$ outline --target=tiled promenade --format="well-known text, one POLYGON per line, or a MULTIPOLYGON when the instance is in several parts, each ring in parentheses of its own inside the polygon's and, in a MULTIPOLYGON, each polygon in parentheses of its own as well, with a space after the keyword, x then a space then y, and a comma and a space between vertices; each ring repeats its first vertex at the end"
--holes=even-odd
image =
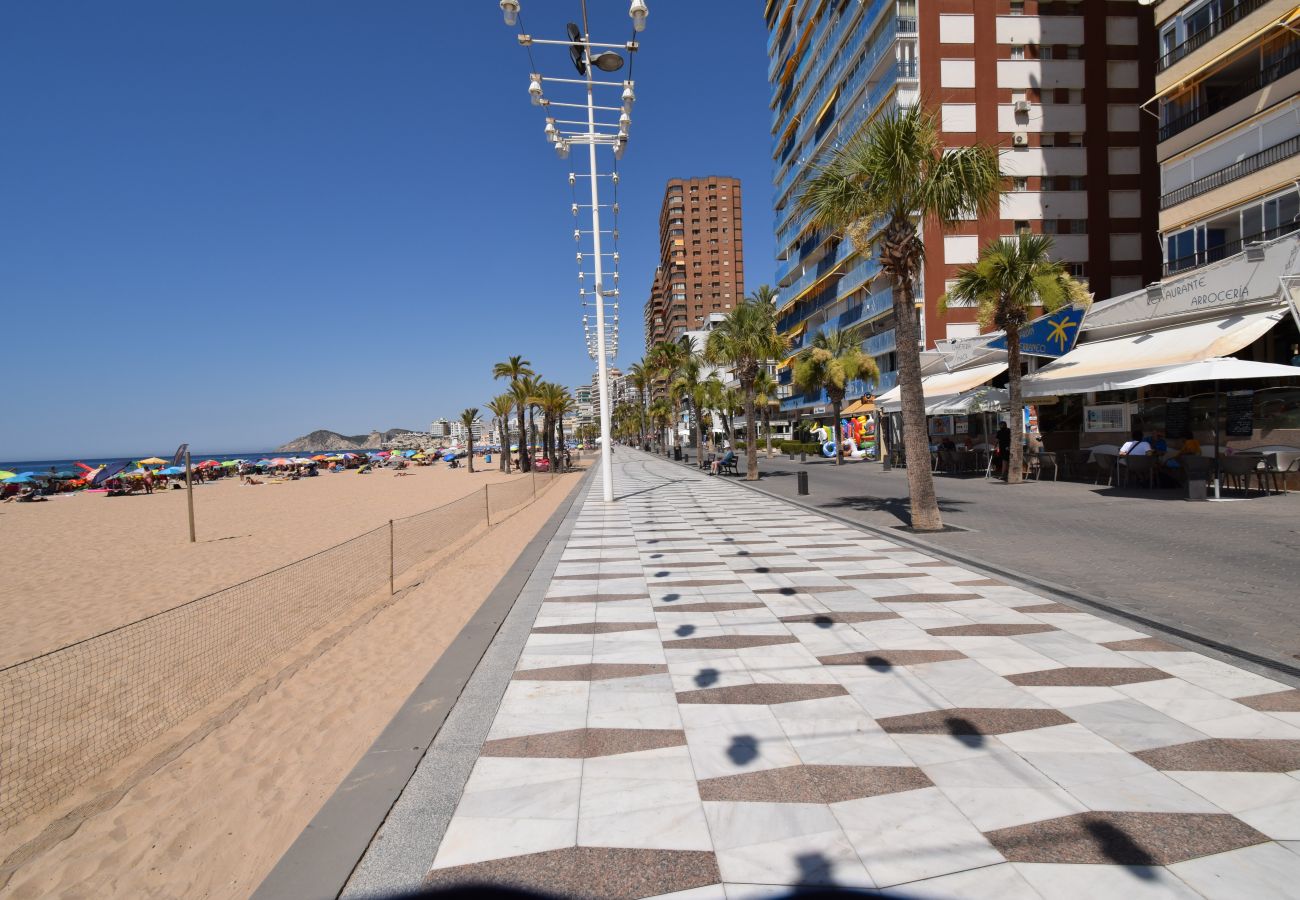
POLYGON ((1300 691, 771 499, 628 449, 615 457, 619 501, 606 508, 594 479, 516 668, 431 867, 428 885, 489 881, 581 897, 769 897, 801 884, 885 888, 894 896, 988 898, 1300 897, 1300 691))

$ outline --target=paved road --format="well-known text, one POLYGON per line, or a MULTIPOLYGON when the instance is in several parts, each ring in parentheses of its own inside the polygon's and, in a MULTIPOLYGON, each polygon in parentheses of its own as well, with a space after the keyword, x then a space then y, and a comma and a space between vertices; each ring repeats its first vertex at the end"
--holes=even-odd
MULTIPOLYGON (((633 451, 615 456, 618 503, 604 504, 595 478, 578 514, 569 518, 534 574, 545 584, 512 651, 516 661, 455 708, 482 723, 448 736, 478 755, 463 783, 431 753, 415 776, 437 789, 406 792, 372 850, 390 861, 360 867, 385 877, 403 867, 434 888, 486 881, 582 898, 753 898, 783 895, 792 886, 835 885, 887 889, 897 896, 1023 900, 1089 897, 1235 898, 1296 896, 1300 875, 1300 691, 828 518, 633 451), (413 842, 411 830, 438 832, 413 842)), ((355 896, 381 896, 383 878, 352 886, 355 896)), ((513 640, 502 632, 488 656, 513 640)))
MULTIPOLYGON (((938 476, 935 481, 945 522, 969 530, 924 537, 928 543, 1071 589, 1164 624, 1299 668, 1300 662, 1300 494, 1218 503, 1189 503, 1178 498, 1176 491, 1121 490, 1071 482, 1049 482, 1012 486, 996 481, 938 476)), ((794 498, 858 522, 889 528, 908 522, 908 491, 905 471, 884 472, 873 463, 798 462, 781 457, 760 460, 760 489, 781 497, 794 498), (797 498, 795 472, 809 472, 810 496, 797 498)))

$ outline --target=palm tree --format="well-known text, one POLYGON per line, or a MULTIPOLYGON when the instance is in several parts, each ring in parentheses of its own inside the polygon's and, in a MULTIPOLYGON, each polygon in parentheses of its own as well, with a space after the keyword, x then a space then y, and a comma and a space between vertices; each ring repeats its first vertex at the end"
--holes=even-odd
POLYGON ((673 431, 676 432, 680 421, 683 407, 691 411, 692 416, 696 421, 698 435, 699 416, 701 407, 698 401, 703 397, 697 393, 702 383, 700 360, 696 354, 687 352, 677 370, 676 375, 669 385, 668 395, 674 406, 673 431))
MULTIPOLYGON (((671 387, 692 355, 691 349, 683 343, 674 341, 660 341, 652 349, 647 358, 658 381, 668 386, 671 393, 671 387)), ((669 444, 673 447, 678 445, 677 427, 681 414, 681 396, 671 399, 673 415, 670 425, 669 444)), ((665 453, 669 452, 669 445, 664 445, 665 453)))
POLYGON ((1017 238, 996 240, 985 246, 976 264, 959 269, 954 287, 941 299, 940 310, 945 313, 950 299, 977 304, 980 324, 984 329, 997 328, 1004 332, 1007 344, 1011 442, 1007 476, 1008 483, 1020 483, 1023 472, 1023 417, 1019 413, 1022 407, 1020 330, 1030 319, 1036 306, 1049 313, 1070 302, 1088 302, 1087 288, 1070 276, 1065 265, 1049 258, 1053 241, 1049 236, 1021 233, 1017 238))
POLYGON ((836 466, 843 463, 843 441, 838 431, 843 400, 850 381, 861 378, 879 378, 879 371, 873 359, 862 352, 860 343, 852 329, 836 330, 821 332, 814 339, 811 347, 802 353, 794 367, 794 380, 805 393, 818 393, 825 389, 832 406, 832 432, 834 437, 836 466))
POLYGON ((647 412, 650 423, 661 441, 664 433, 672 414, 672 408, 668 400, 662 396, 652 401, 647 412))
POLYGON ((521 376, 521 378, 511 382, 508 392, 514 402, 516 408, 518 425, 518 441, 519 467, 522 472, 527 472, 531 470, 531 456, 527 451, 527 438, 525 410, 528 405, 531 394, 531 389, 528 383, 529 376, 521 376))
POLYGON ((564 416, 577 410, 577 403, 566 387, 557 386, 558 392, 555 396, 552 410, 556 427, 556 465, 561 467, 565 456, 565 436, 563 422, 564 416))
MULTIPOLYGON (((534 416, 535 411, 539 406, 537 400, 539 388, 545 382, 537 376, 526 376, 520 380, 527 393, 526 403, 528 414, 528 435, 527 442, 530 464, 536 448, 537 434, 534 416)), ((523 450, 524 442, 521 437, 521 453, 523 450)))
POLYGON ((504 473, 509 474, 511 467, 511 457, 509 447, 509 418, 514 409, 514 397, 508 392, 496 396, 487 404, 487 408, 494 415, 501 444, 500 467, 504 473))
MULTIPOLYGON (((769 360, 783 356, 787 341, 777 333, 771 288, 765 285, 756 290, 752 296, 734 308, 709 335, 704 354, 710 362, 730 366, 739 382, 746 421, 746 480, 758 480, 757 429, 755 410, 755 381, 762 366, 769 360)), ((728 416, 728 431, 732 430, 728 416)))
POLYGON ((637 440, 639 447, 644 442, 646 427, 646 412, 648 404, 648 392, 653 382, 653 373, 644 360, 629 365, 625 378, 638 393, 640 413, 640 433, 637 440))
POLYGON ((473 461, 474 448, 473 439, 473 427, 479 415, 479 408, 467 408, 461 414, 460 418, 461 424, 466 428, 467 442, 467 462, 468 472, 472 474, 474 472, 473 461))
MULTIPOLYGON (((506 378, 510 381, 512 395, 515 400, 518 414, 520 458, 520 470, 526 472, 530 470, 531 460, 526 460, 524 454, 524 406, 526 402, 526 395, 515 391, 515 387, 522 379, 534 374, 531 364, 520 355, 509 356, 506 362, 495 364, 493 371, 494 379, 506 378)), ((503 455, 509 456, 508 428, 507 439, 503 443, 503 455)))
POLYGON ((798 200, 801 209, 810 210, 813 225, 845 231, 863 258, 878 249, 882 272, 892 280, 898 364, 911 501, 911 525, 919 530, 941 530, 942 522, 929 466, 921 462, 929 458, 915 308, 915 286, 923 257, 922 226, 928 223, 945 230, 957 221, 995 213, 1000 203, 1002 183, 997 150, 985 143, 944 148, 935 115, 918 105, 878 116, 810 181, 798 200))
POLYGON ((773 455, 771 440, 771 417, 772 407, 778 402, 776 394, 778 385, 776 378, 765 368, 759 371, 755 378, 754 389, 756 405, 761 408, 764 427, 767 458, 771 459, 773 455))

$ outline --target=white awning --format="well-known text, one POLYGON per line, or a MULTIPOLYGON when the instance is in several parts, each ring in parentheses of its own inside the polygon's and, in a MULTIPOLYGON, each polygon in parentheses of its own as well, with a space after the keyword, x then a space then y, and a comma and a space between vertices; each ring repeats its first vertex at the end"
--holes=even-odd
MULTIPOLYGON (((951 372, 944 372, 926 376, 922 380, 924 398, 927 406, 952 398, 981 385, 1006 371, 1008 364, 1004 361, 951 372)), ((901 387, 896 387, 877 398, 877 407, 887 412, 898 412, 901 408, 901 387)))
POLYGON ((1251 344, 1285 317, 1286 311, 1273 310, 1268 312, 1229 316, 1220 319, 1078 345, 1071 352, 1022 380, 1023 392, 1026 398, 1122 389, 1122 384, 1174 367, 1215 357, 1227 356, 1251 344))

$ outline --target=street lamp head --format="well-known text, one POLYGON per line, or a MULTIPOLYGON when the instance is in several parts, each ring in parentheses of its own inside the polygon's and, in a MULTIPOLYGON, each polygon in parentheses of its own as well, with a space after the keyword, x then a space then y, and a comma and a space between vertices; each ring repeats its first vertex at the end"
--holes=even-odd
POLYGON ((560 159, 567 159, 569 152, 569 144, 567 140, 562 140, 557 142, 556 147, 557 153, 560 159))
POLYGON ((635 99, 635 95, 631 80, 625 83, 625 88, 622 94, 622 102, 624 111, 629 113, 635 99))
POLYGON ((626 111, 621 114, 619 120, 619 128, 620 132, 626 134, 630 129, 630 117, 626 111))
POLYGON ((549 141, 554 142, 558 139, 558 130, 553 119, 548 118, 544 130, 546 136, 549 141))
POLYGON ((513 26, 517 23, 517 19, 520 8, 519 0, 500 0, 499 5, 503 13, 504 21, 507 26, 513 26))
POLYGON ((597 68, 604 72, 610 73, 618 71, 624 66, 624 60, 620 55, 613 51, 605 51, 592 59, 592 64, 597 68))
MULTIPOLYGON (((629 14, 633 21, 634 29, 637 33, 644 30, 648 13, 648 9, 644 0, 632 0, 630 5, 629 14)), ((505 0, 502 0, 504 6, 505 0)))
POLYGON ((543 90, 541 82, 541 76, 537 74, 532 74, 530 80, 528 91, 533 105, 537 106, 541 105, 543 90))

